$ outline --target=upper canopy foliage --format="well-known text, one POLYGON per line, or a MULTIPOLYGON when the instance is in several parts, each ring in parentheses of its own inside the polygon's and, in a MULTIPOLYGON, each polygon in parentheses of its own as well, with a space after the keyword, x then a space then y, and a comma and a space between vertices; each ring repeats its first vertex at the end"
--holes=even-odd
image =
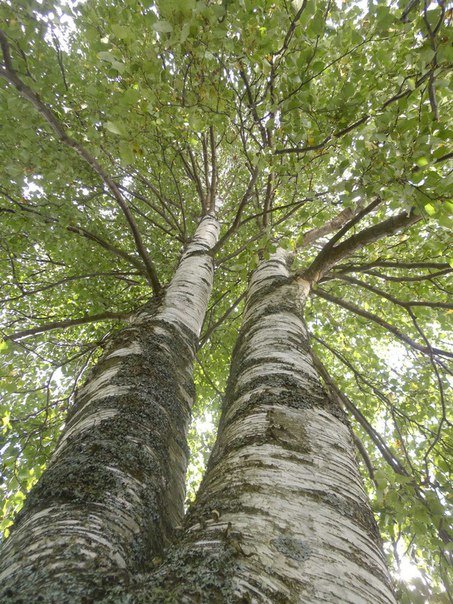
POLYGON ((451 184, 447 90, 452 56, 450 14, 443 2, 371 2, 256 0, 144 0, 75 2, 8 0, 0 6, 2 62, 0 69, 0 159, 3 178, 0 184, 2 300, 2 381, 4 529, 41 472, 56 441, 71 394, 113 330, 166 284, 201 215, 216 208, 222 227, 214 292, 199 351, 197 421, 191 435, 195 459, 188 478, 195 483, 213 436, 203 431, 203 421, 216 416, 248 278, 259 258, 279 245, 295 251, 295 271, 305 271, 332 235, 346 224, 345 238, 397 215, 413 216, 412 225, 359 247, 325 271, 314 288, 307 315, 324 380, 349 411, 363 461, 366 484, 395 567, 410 558, 421 572, 405 602, 448 601, 443 590, 449 537, 445 510, 448 486, 447 387, 446 312, 452 312, 446 283, 451 269, 447 257, 448 189, 451 184))

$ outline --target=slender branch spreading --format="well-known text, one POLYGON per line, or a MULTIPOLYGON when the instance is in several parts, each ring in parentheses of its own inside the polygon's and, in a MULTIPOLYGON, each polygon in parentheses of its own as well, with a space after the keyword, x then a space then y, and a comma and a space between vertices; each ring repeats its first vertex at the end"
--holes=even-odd
MULTIPOLYGON (((383 459, 388 463, 395 473, 405 476, 410 476, 410 474, 397 456, 348 396, 341 391, 334 379, 314 351, 310 350, 316 367, 325 382, 331 394, 336 397, 353 416, 365 431, 374 443, 382 455, 383 459)), ((336 357, 351 370, 355 373, 359 372, 341 355, 326 342, 312 334, 312 337, 336 357)), ((432 513, 431 507, 424 494, 417 483, 415 476, 412 476, 413 480, 411 485, 418 500, 432 513)), ((443 543, 447 544, 451 543, 451 538, 447 530, 439 525, 436 529, 439 536, 443 543)), ((374 391, 377 390, 359 373, 360 378, 374 391)), ((444 550, 440 550, 443 557, 448 560, 448 555, 444 550)))
POLYGON ((138 251, 147 269, 147 276, 155 294, 160 292, 161 286, 154 266, 145 247, 137 224, 127 204, 113 178, 105 171, 96 158, 89 153, 80 143, 68 135, 65 128, 53 111, 41 100, 37 94, 22 81, 13 67, 7 38, 5 33, 0 29, 0 44, 2 49, 4 68, 0 68, 0 75, 16 88, 20 95, 31 103, 38 112, 48 123, 60 141, 70 148, 74 149, 78 155, 90 165, 93 170, 97 173, 113 195, 124 215, 131 231, 138 251))
POLYGON ((214 128, 211 126, 209 130, 210 141, 211 155, 211 177, 209 194, 209 198, 208 211, 211 213, 215 213, 216 197, 218 174, 217 164, 216 147, 216 143, 215 139, 214 128))
POLYGON ((253 193, 254 186, 258 175, 257 169, 255 169, 252 174, 250 179, 246 190, 244 194, 236 212, 236 215, 231 225, 219 240, 217 244, 213 248, 211 253, 214 255, 224 244, 238 229, 241 221, 241 217, 244 210, 253 193))
POLYGON ((373 270, 369 270, 365 271, 366 274, 371 275, 386 281, 397 282, 414 282, 426 280, 432 280, 435 278, 443 276, 452 273, 453 269, 449 267, 432 273, 428 273, 423 275, 401 276, 393 276, 381 273, 378 271, 373 270))
POLYGON ((388 300, 394 304, 405 308, 406 310, 412 307, 425 307, 436 308, 453 309, 453 304, 445 302, 423 301, 414 300, 412 301, 407 301, 401 300, 382 290, 370 284, 356 278, 340 274, 334 278, 339 279, 368 290, 375 294, 388 300))
POLYGON ((214 332, 232 313, 237 307, 240 303, 245 297, 247 292, 245 291, 241 293, 241 294, 215 323, 207 329, 205 333, 201 335, 199 347, 200 349, 204 344, 210 338, 214 332))
MULTIPOLYGON (((275 155, 299 153, 306 153, 311 151, 315 151, 323 149, 329 143, 334 141, 344 136, 361 125, 367 123, 371 118, 373 114, 366 113, 353 123, 342 129, 338 130, 327 136, 319 143, 314 145, 306 145, 299 147, 277 149, 274 151, 275 155)), ((414 90, 419 88, 425 81, 431 77, 433 70, 430 70, 424 74, 416 81, 414 86, 396 94, 390 98, 378 109, 376 113, 380 113, 389 105, 401 99, 410 95, 414 90)))
POLYGON ((444 356, 449 358, 453 358, 453 353, 436 348, 424 346, 418 343, 395 327, 380 317, 365 310, 350 302, 348 302, 335 296, 319 287, 318 287, 312 291, 320 297, 337 305, 340 306, 353 313, 377 324, 391 333, 400 340, 414 349, 424 354, 429 355, 432 353, 436 355, 444 356))
POLYGON ((105 272, 96 272, 78 275, 68 276, 51 283, 46 283, 46 284, 27 291, 23 287, 24 283, 17 282, 13 284, 21 289, 21 294, 0 299, 1 303, 11 302, 29 296, 35 295, 74 281, 100 277, 111 277, 131 283, 138 283, 130 277, 137 273, 118 271, 107 271, 105 272))
POLYGON ((204 215, 207 213, 206 196, 203 190, 203 186, 200 179, 199 172, 195 158, 192 150, 189 145, 187 149, 189 155, 190 161, 190 165, 181 150, 178 151, 178 154, 181 159, 185 171, 190 180, 194 182, 197 192, 201 206, 202 214, 204 215))
POLYGON ((52 322, 39 326, 16 332, 2 337, 6 341, 17 341, 31 336, 36 335, 57 329, 66 329, 66 328, 89 323, 110 320, 126 320, 132 313, 124 313, 104 312, 95 315, 87 316, 75 319, 70 319, 52 322))
POLYGON ((364 264, 341 264, 334 266, 334 270, 345 272, 354 272, 365 271, 371 268, 378 267, 386 267, 400 269, 423 269, 436 268, 440 269, 449 268, 449 263, 429 262, 406 262, 384 261, 378 260, 373 262, 364 264))
MULTIPOLYGON (((139 260, 122 249, 100 237, 100 236, 79 225, 69 225, 62 228, 69 232, 79 235, 91 241, 96 243, 101 247, 116 256, 124 260, 135 268, 141 275, 147 276, 146 269, 139 260)), ((0 191, 22 211, 31 213, 37 216, 47 224, 59 224, 58 219, 48 215, 44 215, 37 210, 14 199, 4 191, 0 191)), ((11 214, 17 211, 10 208, 0 209, 11 214)))

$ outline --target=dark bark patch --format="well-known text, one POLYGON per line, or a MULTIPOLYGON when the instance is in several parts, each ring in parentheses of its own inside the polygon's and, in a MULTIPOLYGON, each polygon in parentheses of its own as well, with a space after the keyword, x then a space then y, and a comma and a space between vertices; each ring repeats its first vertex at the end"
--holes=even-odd
POLYGON ((343 497, 335 493, 331 492, 314 491, 304 490, 303 494, 312 500, 334 508, 342 516, 351 520, 365 531, 374 542, 381 544, 381 539, 377 525, 371 510, 367 502, 361 502, 351 499, 343 497))
POLYGON ((96 604, 102 601, 105 595, 112 586, 127 582, 127 574, 121 571, 109 572, 95 566, 90 570, 83 573, 66 573, 50 580, 45 571, 35 568, 25 570, 20 581, 15 583, 14 588, 7 588, 3 592, 0 588, 0 600, 2 604, 96 604))
POLYGON ((310 389, 302 386, 298 380, 290 375, 274 373, 251 380, 235 393, 229 393, 224 403, 226 409, 231 401, 255 389, 259 391, 247 398, 239 409, 225 421, 220 421, 219 432, 234 421, 247 416, 260 406, 281 405, 295 409, 311 409, 316 408, 325 410, 344 422, 345 415, 341 408, 330 399, 322 388, 321 384, 313 380, 310 385, 310 389), (274 389, 278 390, 277 394, 274 389))
POLYGON ((288 451, 304 454, 309 454, 312 450, 304 425, 300 418, 294 418, 294 413, 290 416, 280 409, 271 407, 267 414, 269 425, 267 432, 269 440, 273 441, 281 447, 288 451))
POLYGON ((271 541, 272 545, 281 553, 287 557, 298 562, 302 562, 308 559, 312 553, 312 550, 308 544, 302 540, 286 536, 279 536, 279 537, 271 541))
POLYGON ((135 575, 127 586, 114 587, 105 598, 99 601, 103 604, 178 604, 182 602, 193 602, 215 604, 231 604, 238 602, 233 593, 232 581, 237 571, 237 552, 225 541, 216 543, 213 549, 203 548, 188 542, 179 543, 166 552, 164 564, 161 560, 155 560, 158 566, 145 575, 135 575))
MULTIPOLYGON (((71 458, 60 464, 53 465, 51 471, 45 473, 27 498, 27 508, 35 510, 45 506, 46 502, 52 503, 56 501, 65 502, 88 502, 99 501, 104 495, 106 490, 112 493, 118 492, 119 484, 118 477, 102 465, 90 462, 89 456, 81 455, 77 458, 71 458)), ((17 515, 19 521, 21 512, 17 515)), ((22 511, 26 512, 25 505, 22 511)))

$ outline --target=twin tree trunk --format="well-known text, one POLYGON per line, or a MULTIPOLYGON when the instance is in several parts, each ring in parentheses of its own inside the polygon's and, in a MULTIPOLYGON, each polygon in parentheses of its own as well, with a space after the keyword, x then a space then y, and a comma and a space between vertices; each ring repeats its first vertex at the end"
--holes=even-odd
MULTIPOLYGON (((8 581, 10 602, 30 584, 47 592, 46 602, 93 602, 118 603, 197 602, 342 603, 387 604, 395 602, 376 526, 359 474, 351 434, 342 410, 324 392, 311 358, 303 311, 310 283, 290 277, 286 253, 281 251, 256 269, 249 287, 243 325, 235 348, 217 441, 198 495, 172 545, 161 555, 182 515, 184 473, 187 457, 185 434, 193 394, 190 373, 196 335, 200 329, 212 277, 212 264, 203 247, 195 256, 188 250, 157 314, 142 313, 136 320, 141 324, 122 331, 78 396, 77 405, 48 470, 30 496, 5 547, 3 579, 8 581), (183 263, 198 260, 196 275, 188 275, 183 263)), ((212 243, 217 227, 210 218, 201 227, 209 225, 212 243)), ((29 596, 23 602, 40 601, 29 596)))

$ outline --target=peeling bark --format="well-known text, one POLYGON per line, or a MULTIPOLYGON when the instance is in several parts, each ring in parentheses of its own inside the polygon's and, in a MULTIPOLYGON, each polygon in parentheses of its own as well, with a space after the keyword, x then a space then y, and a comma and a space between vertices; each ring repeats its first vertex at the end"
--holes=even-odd
POLYGON ((132 318, 130 325, 116 335, 76 396, 63 433, 47 469, 30 493, 2 550, 0 565, 0 599, 2 603, 36 602, 55 603, 100 601, 109 586, 144 568, 168 543, 174 529, 182 520, 188 452, 186 434, 194 392, 192 373, 194 357, 211 289, 214 269, 210 251, 217 241, 220 226, 212 216, 206 216, 201 222, 193 239, 184 252, 172 281, 157 306, 151 303, 132 318))
POLYGON ((186 517, 184 535, 169 551, 165 562, 152 574, 128 587, 128 600, 121 598, 121 590, 112 593, 108 602, 172 602, 335 603, 395 604, 394 597, 377 527, 364 490, 355 458, 352 435, 342 410, 323 390, 310 353, 307 332, 303 317, 304 304, 310 287, 308 282, 290 278, 285 251, 281 251, 257 269, 250 284, 243 324, 233 356, 230 376, 217 441, 196 501, 186 517))
MULTIPOLYGON (((358 471, 351 432, 340 406, 324 392, 311 356, 303 312, 310 285, 306 280, 290 277, 286 252, 280 251, 256 270, 249 287, 243 325, 235 348, 218 437, 196 501, 187 514, 179 538, 160 556, 150 560, 150 552, 166 544, 172 528, 181 517, 183 472, 186 459, 182 445, 190 398, 190 364, 180 365, 181 348, 193 351, 193 327, 200 324, 202 314, 195 305, 182 314, 180 304, 187 304, 191 289, 185 268, 174 279, 163 304, 154 314, 145 312, 136 317, 134 337, 105 352, 101 370, 92 377, 79 395, 79 403, 60 443, 50 471, 85 441, 83 437, 103 426, 111 426, 133 406, 130 390, 116 395, 127 398, 126 411, 111 402, 110 387, 134 387, 133 365, 122 366, 126 359, 138 357, 148 344, 147 334, 152 332, 159 360, 154 362, 154 379, 164 385, 165 397, 150 397, 153 416, 144 427, 144 407, 140 407, 138 416, 124 415, 127 440, 106 435, 105 442, 96 437, 89 441, 102 447, 109 443, 137 445, 137 462, 124 467, 115 462, 99 464, 99 475, 87 457, 82 491, 94 494, 81 502, 73 496, 70 502, 58 498, 40 508, 32 502, 31 513, 26 511, 10 542, 31 528, 37 539, 18 538, 26 551, 26 573, 30 573, 34 562, 51 569, 69 594, 81 567, 91 582, 96 571, 105 582, 85 600, 80 589, 64 601, 111 604, 212 603, 302 603, 396 604, 376 525, 358 471), (133 550, 143 557, 131 567, 127 561, 134 558, 133 550), (96 500, 95 486, 102 485, 104 496, 96 500), (88 524, 82 509, 91 510, 88 524), (152 494, 142 508, 145 492, 152 494), (183 317, 187 320, 184 329, 179 328, 183 317), (104 586, 110 574, 111 588, 104 586), (127 382, 118 378, 127 372, 127 382), (167 485, 156 484, 167 477, 167 485), (147 441, 146 430, 154 432, 147 441), (163 434, 166 446, 159 444, 163 434), (148 456, 153 469, 147 469, 148 456)), ((208 294, 207 264, 197 264, 207 255, 194 247, 184 255, 181 264, 194 261, 200 290, 208 294)))

